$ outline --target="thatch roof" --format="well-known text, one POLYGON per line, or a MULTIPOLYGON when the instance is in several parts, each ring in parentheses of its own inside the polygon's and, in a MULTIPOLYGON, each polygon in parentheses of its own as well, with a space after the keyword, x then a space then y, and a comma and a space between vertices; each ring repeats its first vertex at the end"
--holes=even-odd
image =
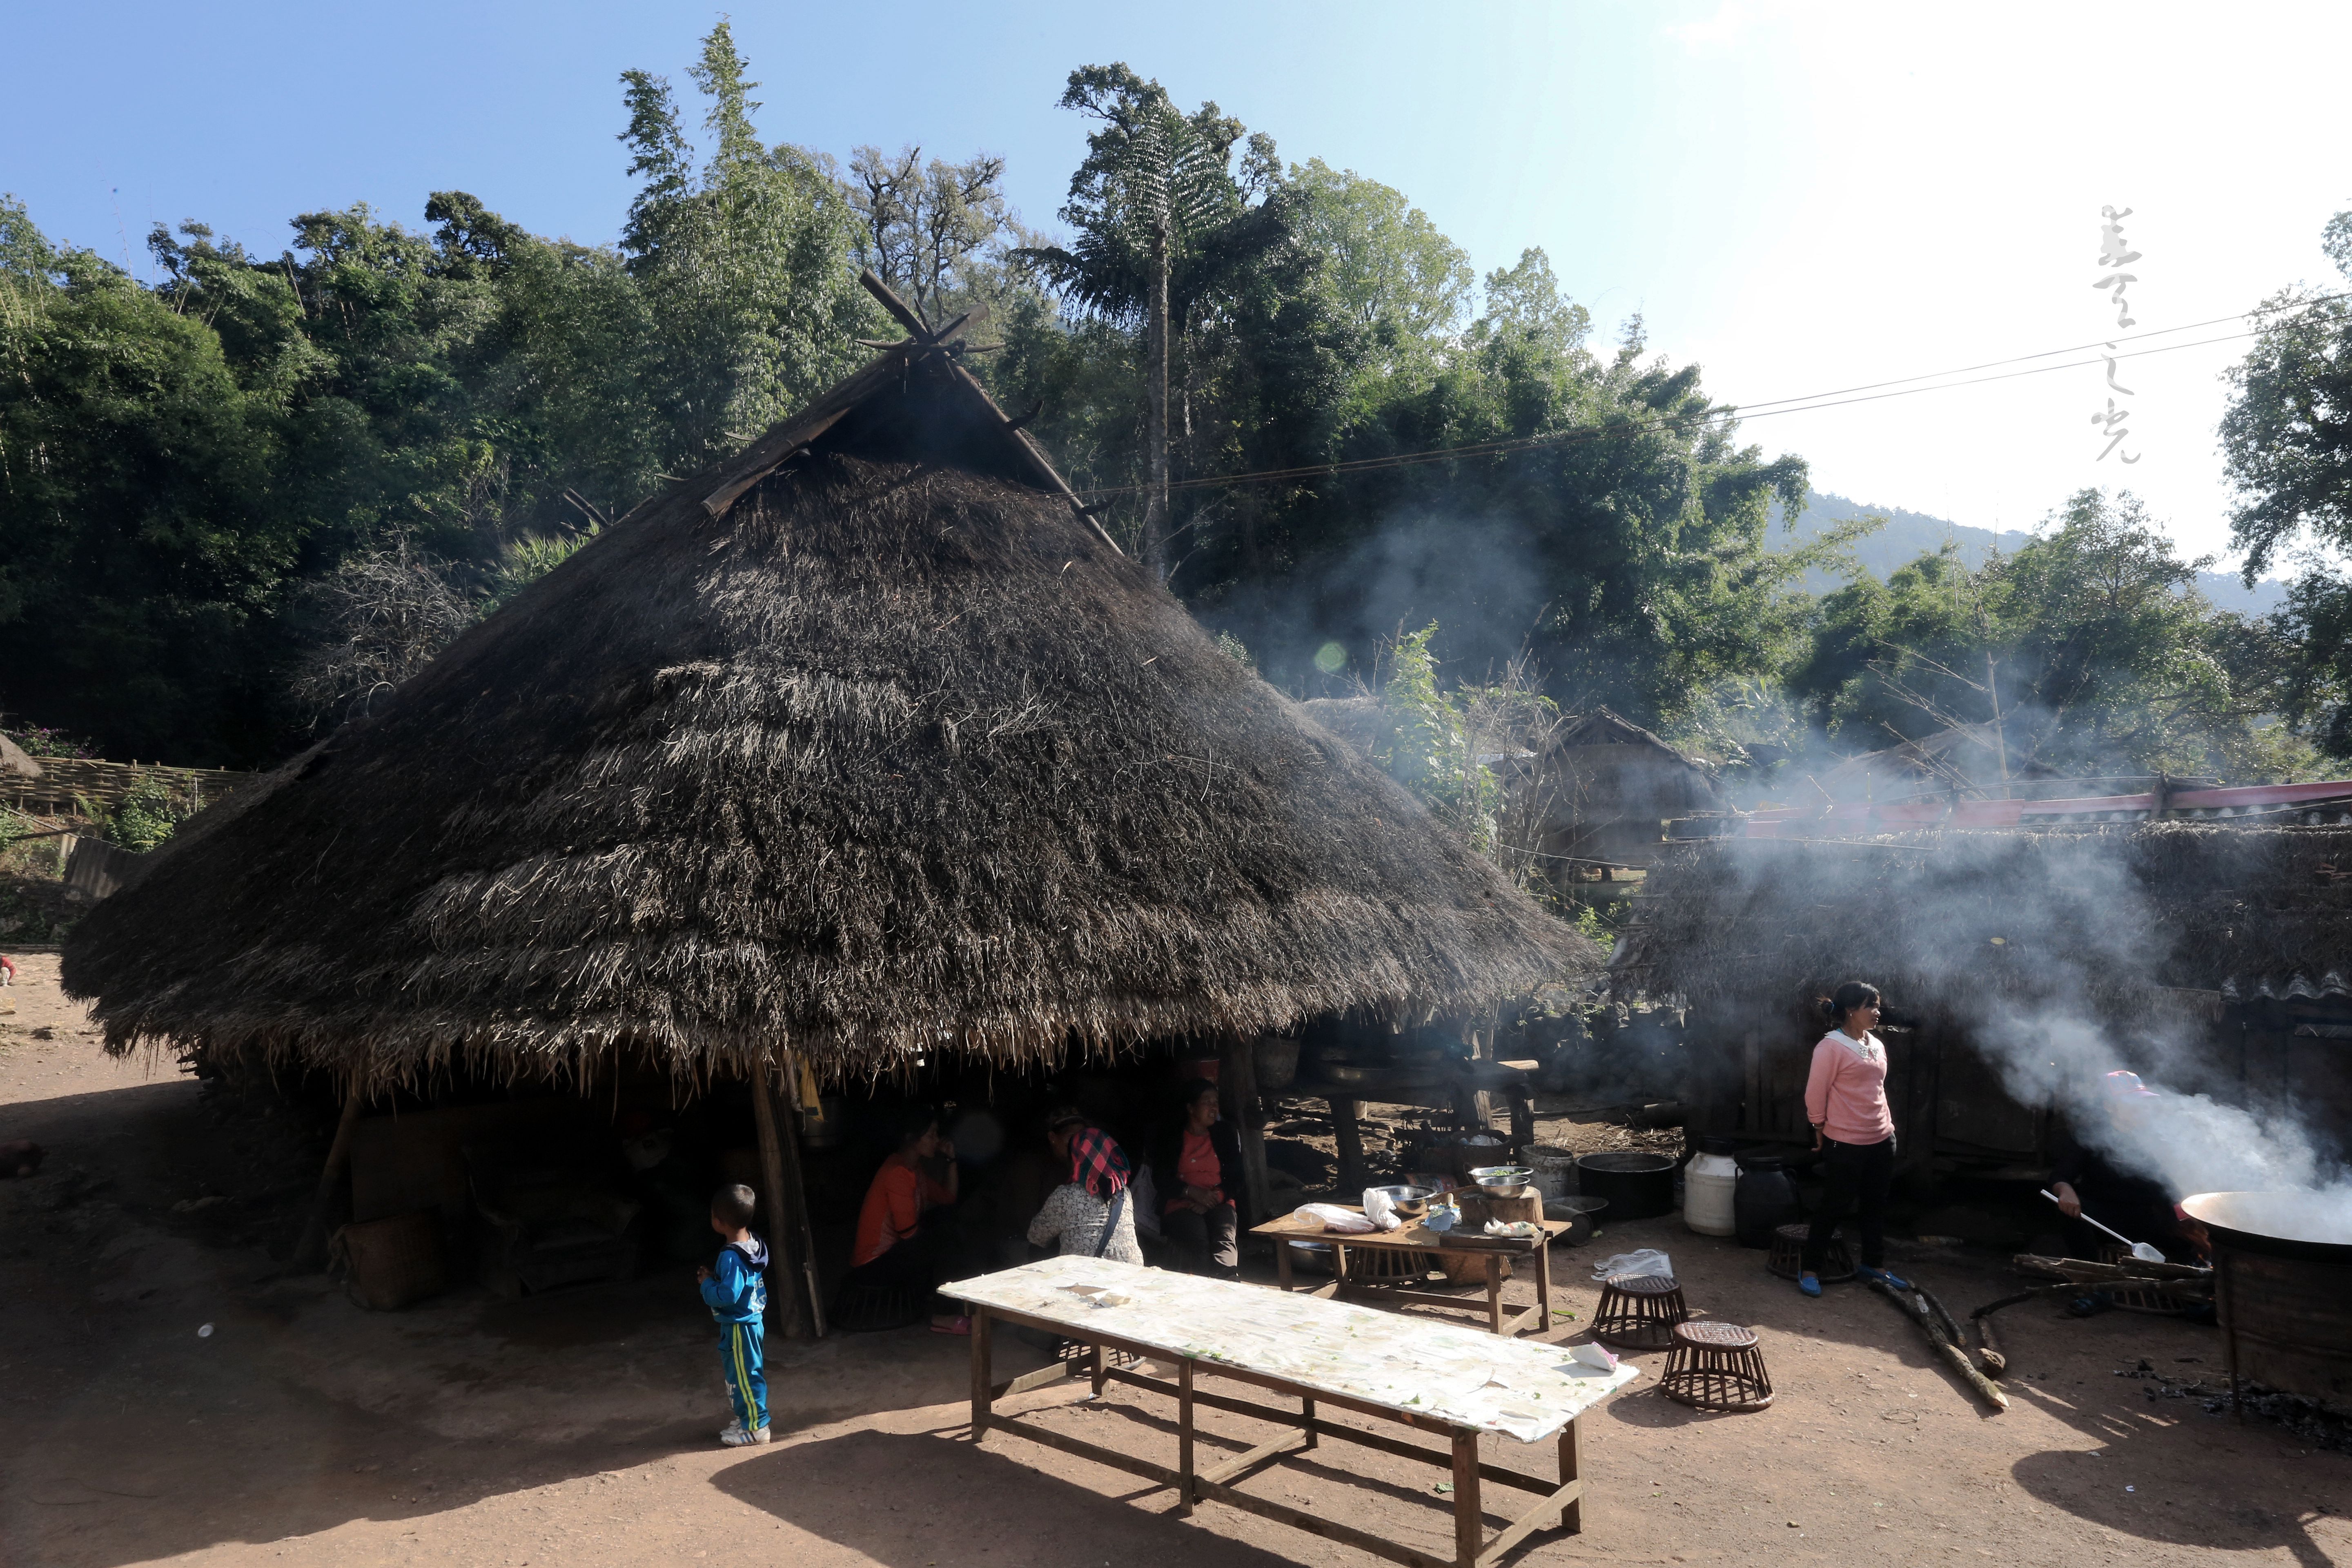
POLYGON ((1980 1016, 2001 1003, 2069 1003, 2121 1018, 2188 992, 2251 994, 2352 971, 2352 828, 2247 828, 2164 821, 2130 829, 1923 833, 1860 841, 1726 839, 1679 847, 1652 868, 1637 923, 1623 938, 1611 967, 1620 988, 1680 993, 1715 1014, 1776 1012, 1851 978, 1881 984, 1895 1006, 1980 1016))
POLYGON ((1666 758, 1700 772, 1706 771, 1703 765, 1651 731, 1619 716, 1605 706, 1599 706, 1590 712, 1570 720, 1552 740, 1551 751, 1612 745, 1633 746, 1661 753, 1666 758))
POLYGON ((30 781, 43 777, 43 768, 16 743, 5 735, 0 735, 0 775, 30 781))
POLYGON ((753 1071, 793 1048, 831 1072, 881 1073, 942 1051, 1011 1065, 1181 1034, 1266 1031, 1340 1008, 1469 1008, 1563 973, 1595 973, 1601 956, 1440 829, 1402 789, 1219 650, 1177 603, 1084 517, 1044 459, 941 348, 911 339, 730 464, 649 503, 469 631, 388 701, 160 851, 146 879, 86 916, 66 952, 66 984, 94 1002, 110 1049, 149 1044, 400 1079, 464 1052, 509 1073, 583 1074, 614 1053, 644 1049, 682 1075, 753 1071))

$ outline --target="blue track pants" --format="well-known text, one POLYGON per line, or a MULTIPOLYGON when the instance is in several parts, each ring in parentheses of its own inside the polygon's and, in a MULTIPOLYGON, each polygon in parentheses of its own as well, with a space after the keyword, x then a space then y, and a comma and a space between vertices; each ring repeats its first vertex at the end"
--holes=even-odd
POLYGON ((748 1431, 769 1426, 763 1363, 764 1323, 757 1318, 749 1321, 722 1322, 719 1349, 724 1375, 736 1418, 748 1431))

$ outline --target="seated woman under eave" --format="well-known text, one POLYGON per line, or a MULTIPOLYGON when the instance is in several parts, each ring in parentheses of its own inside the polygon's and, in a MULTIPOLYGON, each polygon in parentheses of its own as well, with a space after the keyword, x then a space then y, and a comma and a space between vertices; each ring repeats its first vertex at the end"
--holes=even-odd
MULTIPOLYGON (((901 1124, 898 1146, 877 1171, 860 1210, 845 1289, 894 1289, 931 1293, 938 1282, 948 1235, 941 1221, 959 1195, 959 1177, 952 1143, 940 1134, 936 1115, 927 1106, 909 1107, 901 1124), (927 1167, 943 1162, 945 1180, 936 1178, 927 1167)), ((969 1320, 944 1300, 931 1301, 932 1331, 950 1334, 968 1334, 969 1320)))

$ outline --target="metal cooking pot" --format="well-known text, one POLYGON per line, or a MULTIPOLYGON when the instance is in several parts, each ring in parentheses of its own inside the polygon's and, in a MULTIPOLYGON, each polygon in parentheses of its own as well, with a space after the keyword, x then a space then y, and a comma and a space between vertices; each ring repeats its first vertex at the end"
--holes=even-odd
POLYGON ((1606 1199, 1576 1195, 1545 1201, 1544 1207, 1546 1219, 1569 1221, 1570 1227, 1559 1239, 1570 1247, 1583 1247, 1591 1242, 1599 1215, 1610 1206, 1606 1199))
POLYGON ((1615 1151, 1582 1155, 1577 1162, 1580 1193, 1607 1199, 1612 1220, 1623 1221, 1654 1217, 1671 1213, 1675 1207, 1673 1182, 1677 1162, 1668 1154, 1642 1151, 1615 1151))

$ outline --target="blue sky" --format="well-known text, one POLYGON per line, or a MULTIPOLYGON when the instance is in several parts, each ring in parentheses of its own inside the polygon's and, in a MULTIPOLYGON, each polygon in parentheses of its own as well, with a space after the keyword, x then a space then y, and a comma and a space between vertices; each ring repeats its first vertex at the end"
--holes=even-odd
MULTIPOLYGON (((1315 155, 1402 188, 1487 269, 1538 244, 1607 331, 1639 310, 1657 351, 1702 363, 1716 395, 1748 404, 2084 342, 2117 331, 2095 280, 2100 205, 2130 205, 2137 331, 2242 310, 2290 281, 2330 281, 2318 228, 2352 194, 2332 66, 2352 42, 2352 7, 1858 7, 1707 1, 1682 5, 1196 4, 1151 9, 1015 3, 983 8, 875 1, 860 6, 742 4, 731 16, 760 80, 764 133, 843 154, 860 142, 1007 156, 1011 193, 1028 222, 1050 225, 1084 132, 1055 101, 1071 67, 1123 58, 1188 104, 1212 98, 1298 161, 1315 155)), ((409 5, 13 6, 0 27, 12 88, 0 103, 0 187, 26 198, 44 230, 134 261, 149 222, 194 216, 259 250, 279 248, 295 212, 362 200, 414 224, 429 190, 461 187, 537 231, 609 240, 628 200, 616 75, 639 65, 677 79, 718 10, 690 4, 409 5)), ((1989 526, 2026 527, 2081 484, 2130 482, 2193 550, 2221 546, 2228 502, 2211 438, 2232 343, 2126 363, 2141 463, 2125 470, 2087 422, 2106 397, 2099 368, 1752 422, 1765 449, 1805 454, 1822 488, 1989 526)))

